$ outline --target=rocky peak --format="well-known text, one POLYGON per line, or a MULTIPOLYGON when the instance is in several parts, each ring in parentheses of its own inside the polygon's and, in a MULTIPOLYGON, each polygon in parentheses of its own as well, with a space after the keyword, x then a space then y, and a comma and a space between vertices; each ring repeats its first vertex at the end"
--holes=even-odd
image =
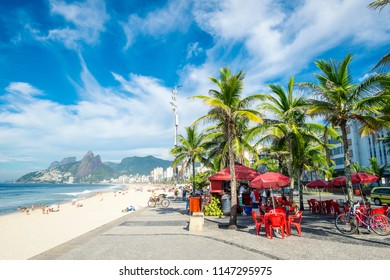
POLYGON ((100 155, 94 156, 93 152, 89 151, 83 158, 80 162, 75 178, 76 180, 87 176, 92 174, 94 170, 96 170, 103 167, 104 165, 101 160, 101 159, 100 155))
POLYGON ((68 158, 64 158, 60 163, 62 165, 68 164, 71 163, 75 163, 76 161, 76 157, 66 157, 68 158))

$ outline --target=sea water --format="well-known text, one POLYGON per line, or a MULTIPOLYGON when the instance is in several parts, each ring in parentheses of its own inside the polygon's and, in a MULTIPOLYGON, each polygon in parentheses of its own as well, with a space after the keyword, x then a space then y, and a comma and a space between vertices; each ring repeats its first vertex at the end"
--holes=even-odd
POLYGON ((17 184, 12 183, 10 184, 0 184, 0 215, 3 215, 16 212, 19 207, 24 208, 43 204, 46 205, 60 204, 83 199, 94 195, 98 192, 119 191, 124 190, 125 186, 121 185, 93 184, 17 184))

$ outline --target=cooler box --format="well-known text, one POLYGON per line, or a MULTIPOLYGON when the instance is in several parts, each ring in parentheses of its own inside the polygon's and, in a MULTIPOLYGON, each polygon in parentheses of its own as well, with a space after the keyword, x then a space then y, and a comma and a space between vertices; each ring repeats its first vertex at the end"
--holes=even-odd
POLYGON ((252 209, 252 207, 250 206, 246 206, 244 207, 244 211, 247 215, 251 215, 252 209))

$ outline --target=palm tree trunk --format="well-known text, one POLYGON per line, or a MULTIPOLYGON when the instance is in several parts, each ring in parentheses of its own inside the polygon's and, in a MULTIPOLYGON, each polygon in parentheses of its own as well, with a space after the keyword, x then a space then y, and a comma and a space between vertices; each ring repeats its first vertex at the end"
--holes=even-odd
POLYGON ((237 187, 235 173, 235 168, 234 155, 232 143, 232 125, 229 121, 228 127, 228 131, 227 135, 228 139, 229 157, 230 170, 231 182, 231 207, 229 224, 229 228, 232 229, 237 229, 237 187))
POLYGON ((350 205, 353 206, 354 199, 353 194, 353 189, 351 175, 351 164, 350 159, 348 146, 348 142, 346 128, 346 122, 342 122, 340 125, 341 132, 342 134, 342 138, 344 150, 344 160, 345 164, 344 171, 346 178, 346 182, 347 194, 350 205))
POLYGON ((289 141, 290 151, 289 158, 288 169, 290 180, 291 180, 290 183, 289 198, 291 202, 293 199, 294 181, 293 163, 293 156, 292 141, 289 141))
POLYGON ((192 166, 193 180, 193 191, 195 194, 195 160, 192 161, 192 166))
POLYGON ((301 180, 303 176, 303 168, 300 168, 298 176, 298 182, 299 198, 300 210, 304 211, 304 207, 303 194, 303 187, 301 183, 301 180))

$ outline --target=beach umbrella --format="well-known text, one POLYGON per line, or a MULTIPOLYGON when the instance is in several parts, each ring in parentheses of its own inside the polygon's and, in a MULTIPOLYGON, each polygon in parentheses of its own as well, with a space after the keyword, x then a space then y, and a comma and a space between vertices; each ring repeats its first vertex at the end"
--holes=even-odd
POLYGON ((270 189, 272 197, 273 206, 275 209, 273 194, 272 190, 274 189, 278 189, 287 186, 290 182, 290 178, 282 174, 274 172, 267 172, 265 173, 260 175, 253 179, 250 183, 252 187, 252 188, 265 189, 270 189))
MULTIPOLYGON (((361 172, 351 173, 352 184, 363 184, 377 182, 379 179, 379 177, 371 174, 361 172)), ((332 180, 332 185, 335 186, 346 186, 346 177, 344 176, 340 176, 335 178, 332 180)))
MULTIPOLYGON (((362 192, 360 185, 360 184, 364 184, 376 182, 379 180, 379 177, 371 174, 361 172, 351 173, 352 184, 359 184, 360 191, 362 192)), ((346 186, 346 177, 344 176, 340 176, 335 178, 331 181, 331 185, 337 187, 342 187, 346 186)), ((344 193, 344 188, 343 191, 344 193)))
POLYGON ((322 190, 329 186, 329 182, 328 181, 317 179, 319 180, 315 180, 308 183, 305 187, 309 189, 317 189, 319 193, 319 198, 321 202, 321 200, 320 190, 322 190))
POLYGON ((290 178, 282 174, 274 172, 267 172, 265 173, 260 175, 254 178, 250 183, 253 188, 266 189, 276 189, 281 188, 287 186, 290 182, 290 178))

